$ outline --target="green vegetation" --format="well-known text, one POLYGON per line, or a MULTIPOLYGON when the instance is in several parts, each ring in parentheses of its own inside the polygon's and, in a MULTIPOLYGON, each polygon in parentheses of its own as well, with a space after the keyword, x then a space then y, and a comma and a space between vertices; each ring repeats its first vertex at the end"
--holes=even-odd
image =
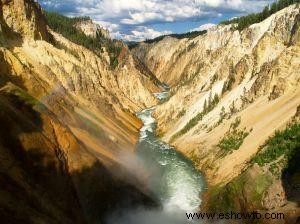
POLYGON ((59 49, 63 49, 63 50, 72 55, 76 58, 79 59, 80 57, 77 51, 69 48, 63 44, 58 42, 54 42, 56 48, 57 47, 59 49))
MULTIPOLYGON (((55 12, 49 12, 45 11, 45 15, 47 23, 51 29, 58 33, 62 34, 64 37, 77 44, 85 47, 92 51, 98 55, 102 54, 102 47, 106 48, 109 54, 110 58, 110 65, 113 70, 118 66, 118 57, 122 49, 122 47, 117 41, 113 40, 107 39, 101 36, 97 36, 95 39, 86 35, 81 31, 75 28, 75 24, 79 22, 89 20, 89 17, 77 17, 71 18, 67 17, 55 12)), ((56 43, 61 48, 65 48, 57 43, 56 43)))
POLYGON ((188 53, 190 51, 197 45, 196 42, 192 41, 194 42, 190 43, 186 50, 188 53))
POLYGON ((211 132, 211 131, 217 127, 222 123, 224 119, 229 119, 230 117, 230 113, 226 113, 225 109, 226 108, 222 107, 220 114, 219 120, 213 125, 209 127, 206 126, 205 128, 207 128, 207 133, 211 132))
POLYGON ((186 55, 186 53, 191 51, 197 44, 195 42, 191 42, 193 43, 190 43, 187 47, 183 49, 178 51, 177 49, 176 53, 179 52, 177 57, 179 58, 185 55, 186 55))
POLYGON ((210 80, 211 85, 213 85, 218 79, 218 75, 216 74, 214 74, 212 78, 210 80))
POLYGON ((24 91, 20 89, 16 89, 16 90, 14 94, 20 98, 24 103, 25 101, 25 104, 32 106, 36 106, 43 107, 42 103, 35 98, 28 94, 24 91))
POLYGON ((164 35, 157 37, 153 39, 149 39, 144 41, 146 43, 156 43, 162 40, 166 37, 168 36, 171 37, 178 39, 183 39, 185 38, 192 39, 198 36, 203 35, 207 33, 207 30, 203 30, 205 31, 196 31, 180 34, 174 34, 164 35))
POLYGON ((47 23, 51 29, 52 29, 56 32, 61 34, 66 38, 75 43, 86 47, 87 48, 91 50, 97 50, 101 49, 101 44, 99 40, 91 37, 86 36, 84 33, 75 28, 75 24, 79 22, 89 20, 89 17, 79 17, 71 18, 58 14, 60 13, 52 12, 47 12, 46 10, 45 15, 47 23))
POLYGON ((178 113, 177 118, 178 119, 182 117, 186 114, 186 110, 184 109, 182 110, 178 113))
MULTIPOLYGON (((211 188, 208 193, 209 195, 207 205, 207 210, 215 212, 229 212, 227 211, 244 212, 245 207, 253 210, 262 209, 261 203, 266 192, 272 184, 275 177, 282 178, 285 174, 285 178, 289 178, 289 183, 293 186, 298 186, 299 180, 299 160, 300 138, 300 123, 290 123, 285 130, 277 132, 264 143, 260 152, 252 158, 249 168, 240 175, 224 186, 216 186, 211 188), (273 176, 268 173, 263 169, 252 169, 255 162, 260 166, 268 167, 269 171, 273 172, 273 176)), ((237 127, 239 122, 235 122, 232 126, 232 128, 237 127)))
POLYGON ((109 52, 110 60, 110 65, 112 69, 115 69, 118 65, 119 64, 118 57, 120 54, 122 50, 122 46, 121 46, 115 42, 109 41, 107 42, 106 42, 105 46, 108 52, 109 52))
POLYGON ((207 209, 211 212, 236 212, 247 212, 243 209, 249 208, 250 204, 252 209, 257 209, 261 208, 261 203, 264 194, 269 187, 272 183, 272 178, 267 175, 260 173, 253 179, 250 173, 252 171, 248 170, 237 177, 225 186, 216 186, 211 188, 208 193, 209 195, 209 199, 207 203, 207 209))
MULTIPOLYGON (((201 69, 203 66, 203 64, 201 63, 197 65, 197 66, 193 72, 184 70, 183 75, 182 73, 182 78, 177 88, 179 88, 183 86, 187 85, 193 82, 195 79, 200 73, 201 69)), ((181 57, 181 53, 183 55, 187 52, 186 48, 185 50, 178 52, 180 51, 176 50, 176 53, 178 53, 178 57, 181 57)), ((204 86, 202 86, 201 91, 203 90, 204 86)), ((194 42, 189 45, 190 47, 194 42)))
POLYGON ((165 133, 166 132, 159 132, 158 134, 157 132, 157 137, 160 138, 160 139, 164 137, 165 133))
POLYGON ((172 136, 171 141, 173 141, 177 138, 186 133, 192 128, 197 125, 199 121, 203 119, 204 116, 208 113, 213 110, 213 109, 219 102, 219 97, 216 93, 213 99, 211 93, 208 100, 209 101, 205 100, 203 108, 203 111, 199 113, 186 124, 183 129, 178 132, 174 135, 172 136))
POLYGON ((250 133, 243 131, 245 130, 236 130, 233 132, 228 134, 228 136, 226 136, 219 142, 218 147, 224 152, 229 153, 233 151, 234 150, 238 150, 242 144, 244 140, 248 135, 250 133))
POLYGON ((235 105, 235 101, 232 101, 232 102, 229 108, 230 110, 230 116, 238 112, 238 110, 235 105))
POLYGON ((222 89, 222 94, 226 93, 226 92, 231 90, 233 85, 234 84, 236 80, 235 81, 235 76, 231 73, 228 78, 225 82, 222 89))
POLYGON ((260 148, 263 148, 263 150, 253 157, 255 158, 252 159, 252 163, 256 163, 261 166, 263 166, 276 160, 280 158, 278 157, 284 156, 285 160, 289 160, 300 147, 300 124, 298 123, 290 125, 283 131, 277 131, 274 136, 273 136, 267 140, 265 144, 260 148))
POLYGON ((191 161, 192 161, 195 166, 197 166, 200 162, 201 159, 199 158, 196 152, 196 150, 194 150, 191 152, 190 153, 189 157, 191 161))
POLYGON ((194 31, 181 34, 171 34, 170 36, 178 39, 182 39, 187 38, 192 39, 198 36, 203 35, 207 33, 207 30, 202 30, 204 31, 194 31))
POLYGON ((3 45, 4 45, 5 41, 5 37, 4 39, 2 31, 0 28, 0 44, 3 45))
POLYGON ((249 133, 244 130, 238 130, 237 128, 239 125, 241 121, 239 117, 234 121, 236 122, 232 123, 229 131, 223 139, 221 139, 217 146, 221 149, 222 153, 222 155, 230 153, 234 150, 238 150, 242 144, 244 140, 249 134, 249 133))
POLYGON ((273 14, 290 5, 300 2, 300 0, 277 0, 277 1, 270 5, 271 6, 266 6, 262 12, 258 13, 253 13, 246 16, 241 17, 226 21, 221 22, 221 24, 227 24, 225 25, 232 24, 236 24, 238 25, 234 28, 241 31, 242 30, 248 27, 253 24, 258 23, 264 20, 273 14))
POLYGON ((9 93, 14 96, 15 96, 18 101, 22 102, 26 105, 33 107, 33 106, 37 106, 41 108, 44 108, 44 106, 40 101, 29 94, 21 88, 12 84, 8 84, 2 89, 6 92, 9 93))
POLYGON ((191 74, 186 74, 182 75, 183 77, 180 83, 179 83, 178 87, 180 87, 190 84, 199 73, 199 68, 198 71, 195 72, 191 74))
POLYGON ((224 106, 221 108, 220 117, 218 121, 216 126, 219 126, 223 121, 227 116, 228 118, 228 115, 230 114, 226 113, 225 108, 224 106))
POLYGON ((282 159, 271 164, 270 163, 269 170, 269 171, 273 174, 275 178, 280 179, 282 176, 282 169, 286 167, 287 167, 288 160, 287 162, 287 160, 283 158, 284 159, 282 159))
POLYGON ((230 130, 236 130, 240 124, 241 122, 241 118, 239 117, 237 117, 234 122, 230 125, 230 130))

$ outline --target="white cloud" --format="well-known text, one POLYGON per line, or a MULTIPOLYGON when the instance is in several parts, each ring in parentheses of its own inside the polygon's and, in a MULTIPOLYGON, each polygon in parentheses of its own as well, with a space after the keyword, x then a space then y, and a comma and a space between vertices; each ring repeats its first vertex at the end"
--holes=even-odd
POLYGON ((121 38, 127 41, 143 41, 147 39, 151 39, 155 38, 159 36, 170 34, 173 32, 169 31, 162 31, 162 32, 155 30, 151 28, 143 27, 145 26, 141 26, 136 29, 137 30, 132 30, 129 34, 125 34, 115 33, 114 36, 121 38))
MULTIPOLYGON (((76 16, 89 16, 99 23, 101 23, 112 32, 117 33, 119 30, 120 36, 130 36, 140 30, 139 26, 148 27, 148 34, 159 32, 151 28, 153 24, 169 23, 173 23, 185 21, 203 21, 208 18, 213 18, 221 16, 225 13, 243 13, 256 11, 274 0, 63 0, 38 0, 42 5, 48 9, 55 10, 67 15, 76 16)), ((136 35, 141 35, 139 31, 136 35)))
POLYGON ((215 26, 216 26, 216 24, 208 23, 206 24, 204 24, 198 27, 191 30, 189 31, 200 31, 207 30, 215 26))
POLYGON ((148 21, 155 20, 164 20, 163 15, 160 14, 155 12, 147 12, 143 13, 137 12, 139 13, 129 13, 131 18, 130 19, 126 18, 127 19, 122 19, 121 22, 123 24, 132 24, 130 25, 142 24, 148 21))
POLYGON ((112 23, 105 21, 98 20, 94 22, 98 23, 100 26, 101 26, 109 30, 109 32, 114 32, 118 30, 119 28, 120 30, 120 26, 117 24, 112 23))
MULTIPOLYGON (((226 1, 222 0, 204 0, 205 3, 209 6, 213 7, 217 7, 222 5, 226 3, 226 1)), ((201 3, 202 2, 204 1, 199 0, 201 1, 197 1, 201 3)))

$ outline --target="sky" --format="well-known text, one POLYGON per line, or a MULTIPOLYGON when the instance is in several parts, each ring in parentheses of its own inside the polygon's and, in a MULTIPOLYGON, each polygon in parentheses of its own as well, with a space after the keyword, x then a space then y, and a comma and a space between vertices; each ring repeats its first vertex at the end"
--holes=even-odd
POLYGON ((44 9, 58 12, 67 16, 89 16, 96 22, 110 31, 112 37, 118 39, 122 39, 126 41, 142 41, 146 39, 152 39, 158 36, 173 33, 183 33, 198 30, 206 29, 224 20, 254 12, 261 11, 267 5, 274 1, 272 0, 38 0, 44 9))

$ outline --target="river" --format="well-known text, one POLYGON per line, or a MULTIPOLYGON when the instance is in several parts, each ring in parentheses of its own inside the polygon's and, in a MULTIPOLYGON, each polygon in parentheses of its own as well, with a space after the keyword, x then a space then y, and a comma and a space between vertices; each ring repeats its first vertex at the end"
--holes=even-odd
MULTIPOLYGON (((114 224, 177 224, 194 223, 187 220, 186 213, 197 212, 201 203, 200 195, 205 186, 205 182, 201 173, 193 167, 193 163, 169 145, 159 139, 156 135, 156 120, 151 116, 156 107, 152 107, 142 111, 136 114, 143 122, 143 126, 140 131, 140 137, 136 151, 138 156, 143 162, 145 167, 150 173, 148 180, 148 187, 155 196, 161 205, 161 209, 154 210, 150 210, 143 208, 137 209, 133 211, 127 211, 115 221, 114 219, 114 224)), ((168 91, 154 94, 161 102, 167 99, 169 95, 168 91)))

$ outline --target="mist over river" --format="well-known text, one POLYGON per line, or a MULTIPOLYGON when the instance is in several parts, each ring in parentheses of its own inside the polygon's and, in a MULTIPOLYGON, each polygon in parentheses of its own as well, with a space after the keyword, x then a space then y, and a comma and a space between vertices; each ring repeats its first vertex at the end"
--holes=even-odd
MULTIPOLYGON (((169 145, 161 141, 156 135, 156 120, 151 116, 156 107, 148 108, 136 114, 142 120, 144 124, 140 131, 140 138, 138 143, 136 152, 138 157, 143 163, 144 168, 149 172, 148 183, 148 187, 157 199, 159 204, 161 204, 161 208, 157 209, 148 209, 143 207, 133 210, 125 209, 110 217, 109 224, 177 224, 194 223, 188 220, 185 213, 195 212, 199 211, 199 207, 201 203, 201 193, 204 189, 205 185, 204 179, 200 172, 196 170, 191 161, 186 158, 169 145)), ((154 94, 158 99, 162 101, 168 98, 169 94, 167 91, 154 94)))

